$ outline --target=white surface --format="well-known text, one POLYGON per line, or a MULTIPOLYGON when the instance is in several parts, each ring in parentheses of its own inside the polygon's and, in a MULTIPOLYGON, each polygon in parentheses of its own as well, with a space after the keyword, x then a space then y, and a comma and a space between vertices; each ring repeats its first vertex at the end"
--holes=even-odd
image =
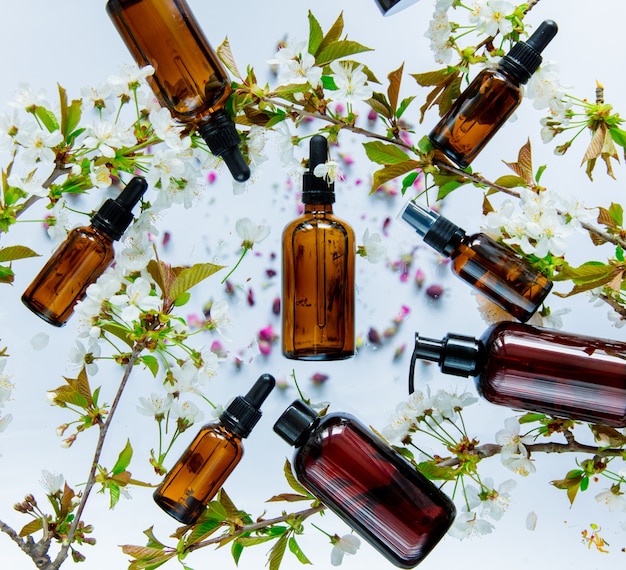
MULTIPOLYGON (((405 342, 409 351, 415 330, 435 338, 451 331, 479 336, 485 328, 468 287, 450 276, 446 267, 437 267, 427 249, 420 249, 414 269, 422 265, 429 283, 443 283, 447 294, 437 302, 430 302, 411 283, 402 284, 393 272, 358 258, 357 332, 364 335, 371 325, 382 331, 404 303, 413 311, 393 343, 377 351, 366 346, 352 361, 323 364, 294 363, 280 357, 278 346, 269 358, 258 357, 239 372, 227 364, 213 382, 214 400, 221 403, 244 391, 262 371, 286 379, 293 368, 312 400, 330 400, 334 409, 352 412, 364 421, 381 429, 398 402, 405 399, 409 353, 392 365, 393 349, 405 342), (321 388, 312 387, 308 378, 317 371, 328 373, 331 379, 321 388)), ((44 392, 61 384, 75 333, 71 324, 61 331, 48 326, 21 306, 19 296, 43 262, 41 258, 16 263, 16 285, 3 287, 0 308, 0 339, 8 346, 15 387, 14 400, 3 410, 15 419, 0 438, 0 518, 18 529, 28 520, 11 509, 28 492, 44 497, 38 482, 44 469, 63 473, 72 486, 81 484, 88 470, 96 434, 84 434, 70 450, 61 449, 54 431, 69 415, 47 404, 44 392), (46 350, 33 353, 29 340, 41 331, 51 335, 46 350)), ((517 481, 513 504, 492 535, 463 542, 447 537, 420 566, 426 570, 466 562, 473 567, 518 569, 547 567, 616 568, 624 564, 622 520, 594 502, 595 488, 580 495, 570 510, 565 495, 548 484, 574 466, 574 457, 537 457, 537 474, 517 481), (580 531, 595 521, 612 547, 610 556, 590 551, 580 542, 580 531), (523 524, 530 509, 538 513, 537 530, 528 532, 523 524)), ((424 35, 433 4, 425 0, 392 17, 383 18, 372 0, 319 0, 313 3, 280 1, 215 3, 188 0, 214 47, 227 35, 240 68, 252 63, 261 79, 282 35, 305 39, 309 5, 326 30, 343 9, 348 36, 377 50, 362 57, 381 78, 404 62, 406 74, 436 69, 424 35)), ((272 161, 246 196, 233 197, 228 176, 223 175, 194 210, 173 209, 161 226, 173 235, 168 261, 179 264, 217 259, 223 264, 234 264, 240 241, 233 231, 235 220, 244 216, 272 225, 272 233, 242 265, 234 277, 245 289, 238 291, 232 304, 233 337, 227 348, 235 350, 248 344, 259 329, 271 323, 278 331, 279 321, 270 313, 271 302, 279 293, 279 279, 265 279, 264 269, 278 266, 270 254, 278 254, 281 228, 296 215, 296 200, 288 191, 278 161, 272 161), (245 305, 247 287, 253 287, 257 304, 251 309, 245 305)), ((5 110, 16 86, 24 80, 54 96, 57 81, 77 98, 80 86, 99 83, 131 58, 106 15, 103 2, 22 0, 17 2, 0 1, 5 24, 0 39, 0 108, 5 110)), ((547 57, 560 61, 563 81, 577 95, 593 98, 596 78, 605 85, 607 102, 623 100, 624 76, 615 69, 621 58, 622 21, 626 11, 621 1, 540 2, 529 19, 536 24, 549 17, 561 26, 547 57), (602 28, 590 29, 590 9, 602 15, 602 28)), ((508 171, 500 159, 514 160, 521 145, 530 137, 538 164, 550 164, 541 182, 566 193, 575 192, 591 205, 623 200, 624 170, 617 168, 617 182, 607 177, 599 166, 592 186, 578 164, 584 150, 580 145, 560 160, 538 138, 538 112, 523 104, 516 123, 510 123, 472 165, 492 180, 508 171)), ((96 526, 97 546, 80 548, 87 557, 84 570, 127 567, 117 544, 144 544, 143 530, 154 524, 156 535, 164 540, 177 526, 153 504, 148 490, 136 489, 131 502, 124 500, 110 513, 107 498, 93 494, 83 518, 96 526)), ((266 507, 263 500, 288 488, 282 477, 282 463, 292 450, 270 430, 275 419, 297 394, 292 390, 272 394, 264 408, 263 419, 246 442, 246 455, 225 486, 235 502, 259 516, 266 507)), ((156 442, 156 425, 134 411, 138 396, 155 390, 151 374, 137 370, 110 435, 102 463, 110 465, 129 436, 136 451, 131 470, 136 477, 156 481, 144 459, 156 442)), ((368 166, 354 136, 343 137, 356 161, 344 185, 338 185, 335 212, 353 225, 359 242, 365 228, 379 232, 386 216, 396 216, 401 200, 385 202, 367 195, 368 166)), ((551 306, 573 308, 564 320, 567 330, 624 340, 626 330, 611 329, 604 309, 593 308, 584 297, 565 302, 554 299, 551 306)), ((468 410, 467 426, 483 442, 491 441, 510 411, 481 402, 468 410)), ((467 230, 478 229, 481 192, 465 189, 451 199, 444 214, 467 230)), ((22 224, 1 243, 29 243, 45 256, 50 248, 39 225, 22 224)), ((311 529, 300 545, 318 568, 330 567, 330 545, 311 529)), ((228 550, 206 550, 185 560, 192 567, 234 567, 228 550)), ((0 535, 0 567, 20 570, 33 566, 4 535, 0 535)), ((364 545, 358 555, 344 558, 345 568, 391 568, 381 557, 364 545)), ((391 260, 417 243, 404 229, 393 226, 387 244, 391 260)), ((427 366, 418 385, 471 387, 471 382, 446 378, 427 366)), ((101 384, 109 402, 121 373, 103 364, 93 384, 101 384)), ((195 296, 188 312, 198 312, 205 301, 222 293, 217 280, 210 280, 195 296)), ((261 568, 265 562, 265 546, 245 550, 239 568, 261 568)), ((437 118, 432 113, 419 126, 416 106, 407 117, 415 122, 416 139, 431 128, 437 118)), ((483 472, 499 482, 513 475, 501 467, 496 457, 483 472)), ((323 520, 324 529, 342 534, 348 530, 330 515, 323 520)), ((424 95, 407 74, 403 94, 424 95)), ((287 569, 301 567, 288 552, 282 566, 287 569)), ((581 240, 581 251, 594 251, 588 240, 581 240)), ((193 434, 178 440, 181 451, 193 434)))

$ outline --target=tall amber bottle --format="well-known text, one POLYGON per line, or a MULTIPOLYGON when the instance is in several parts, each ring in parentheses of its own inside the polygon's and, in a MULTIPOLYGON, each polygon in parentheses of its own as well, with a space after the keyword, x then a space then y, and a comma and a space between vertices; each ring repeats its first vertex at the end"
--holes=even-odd
POLYGON ((404 458, 352 415, 340 412, 331 413, 321 417, 309 406, 300 400, 295 400, 274 425, 274 431, 295 448, 293 456, 293 465, 296 476, 302 485, 393 564, 401 568, 412 568, 422 561, 444 536, 454 520, 455 508, 451 500, 404 458))
MULTIPOLYGON (((419 359, 437 362, 443 373, 474 378, 479 393, 490 402, 507 407, 542 413, 549 415, 616 427, 626 427, 626 343, 564 332, 512 322, 502 322, 488 328, 479 339, 450 333, 442 340, 424 338, 416 334, 412 365, 419 359)), ((413 391, 413 368, 410 374, 409 392, 413 391)))
POLYGON ((261 417, 260 407, 275 386, 275 378, 268 374, 262 374, 246 395, 236 397, 221 415, 217 421, 204 426, 190 445, 166 476, 153 495, 155 502, 167 513, 180 522, 187 524, 194 524, 208 504, 240 461, 243 455, 242 439, 248 436, 261 417))
POLYGON ((287 358, 305 360, 335 360, 348 358, 354 354, 355 343, 354 322, 354 278, 355 256, 354 232, 350 226, 333 215, 334 186, 322 178, 314 175, 315 167, 326 162, 328 157, 327 139, 320 135, 315 135, 310 142, 309 170, 303 175, 303 192, 304 214, 285 227, 282 236, 282 351, 287 358))
POLYGON ((175 118, 196 128, 214 155, 222 157, 236 180, 245 181, 250 177, 250 171, 240 151, 240 139, 233 122, 225 110, 225 105, 232 90, 230 81, 226 72, 204 34, 185 0, 107 0, 106 9, 114 24, 139 66, 153 65, 155 71, 148 81, 161 105, 167 107, 175 118))
POLYGON ((522 101, 522 87, 537 69, 542 61, 541 53, 558 31, 556 23, 547 19, 537 29, 526 42, 517 42, 508 54, 503 57, 495 68, 487 68, 480 72, 430 133, 429 138, 432 144, 463 169, 468 166, 513 113, 522 101))
POLYGON ((401 219, 409 225, 424 241, 439 253, 452 259, 452 272, 465 281, 486 297, 519 320, 525 322, 535 313, 552 288, 552 283, 546 276, 535 270, 521 257, 510 248, 481 233, 466 235, 465 231, 437 213, 411 200, 401 213, 401 219))
POLYGON ((73 313, 76 303, 84 297, 87 288, 98 279, 114 260, 113 242, 119 239, 133 220, 132 210, 146 190, 147 184, 143 177, 134 177, 116 199, 107 199, 97 212, 93 215, 89 226, 75 228, 70 231, 65 241, 60 245, 23 294, 22 301, 31 310, 45 321, 55 326, 64 326, 73 313))

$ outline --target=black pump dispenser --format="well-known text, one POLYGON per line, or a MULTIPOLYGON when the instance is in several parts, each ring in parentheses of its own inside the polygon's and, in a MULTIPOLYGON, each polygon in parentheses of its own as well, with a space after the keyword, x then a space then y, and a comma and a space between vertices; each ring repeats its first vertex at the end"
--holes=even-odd
POLYGON ((542 61, 541 53, 554 37, 558 30, 557 24, 551 20, 545 20, 537 29, 525 43, 521 41, 515 44, 509 53, 502 58, 498 64, 499 67, 514 76, 520 84, 525 84, 537 69, 542 61))
POLYGON ((239 182, 244 182, 250 178, 250 169, 243 156, 239 146, 241 141, 237 130, 233 122, 223 110, 214 113, 210 121, 200 126, 197 130, 207 144, 212 154, 222 158, 226 164, 234 179, 239 182))
POLYGON ((334 183, 328 183, 324 177, 319 177, 314 174, 314 170, 318 165, 326 163, 328 159, 328 143, 326 138, 321 135, 315 135, 310 139, 309 170, 303 174, 303 181, 302 202, 305 204, 331 204, 335 202, 334 183))
POLYGON ((220 415, 219 420, 229 429, 243 438, 246 438, 262 416, 261 406, 273 389, 275 385, 275 378, 269 374, 262 374, 248 392, 245 396, 238 396, 230 403, 224 412, 220 415))
POLYGON ((133 220, 132 210, 146 191, 147 187, 147 182, 143 177, 137 176, 130 181, 116 199, 107 199, 97 212, 92 216, 91 221, 92 226, 103 231, 114 240, 118 241, 133 220))
POLYGON ((437 362, 443 373, 453 375, 465 377, 476 376, 479 372, 484 352, 480 341, 473 337, 450 333, 441 340, 422 337, 416 332, 414 349, 411 359, 409 377, 409 393, 414 393, 414 370, 417 359, 437 362))

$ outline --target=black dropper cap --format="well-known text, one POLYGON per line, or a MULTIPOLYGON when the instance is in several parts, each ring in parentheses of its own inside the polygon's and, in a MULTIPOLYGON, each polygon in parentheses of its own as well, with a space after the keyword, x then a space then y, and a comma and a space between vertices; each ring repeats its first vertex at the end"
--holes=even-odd
POLYGON ((250 178, 250 169, 243 156, 239 146, 241 141, 237 130, 233 122, 224 111, 218 111, 212 115, 210 121, 200 126, 198 130, 200 134, 207 144, 212 154, 222 158, 226 164, 234 179, 239 182, 244 182, 250 178))
POLYGON ((388 16, 392 15, 417 2, 419 0, 375 0, 379 8, 384 16, 388 16))
POLYGON ((409 225, 425 242, 439 253, 445 256, 450 256, 466 234, 464 230, 432 210, 413 201, 409 201, 400 215, 401 219, 409 225))
POLYGON ((315 135, 310 139, 309 170, 303 174, 303 181, 302 202, 306 204, 330 204, 335 203, 334 184, 327 182, 324 177, 319 177, 314 174, 314 170, 318 165, 326 163, 328 159, 328 141, 323 135, 315 135))
POLYGON ((411 360, 409 378, 409 394, 414 392, 414 370, 417 359, 437 362, 442 372, 448 374, 466 377, 478 375, 482 366, 484 349, 482 344, 477 338, 450 333, 441 340, 422 337, 416 332, 414 349, 411 360))
POLYGON ((220 415, 219 420, 229 429, 243 438, 246 438, 262 416, 261 406, 273 389, 275 385, 275 378, 269 374, 262 374, 245 396, 237 396, 228 406, 224 412, 220 415))
POLYGON ((122 235, 133 220, 132 210, 143 195, 147 188, 147 182, 143 177, 137 176, 130 181, 116 199, 107 199, 95 214, 91 217, 91 225, 103 231, 114 240, 119 240, 122 235))
POLYGON ((308 432, 318 419, 318 414, 314 409, 301 400, 296 400, 289 406, 276 422, 273 428, 275 432, 279 435, 292 446, 300 447, 308 435, 308 432))
POLYGON ((515 44, 509 53, 502 58, 498 65, 516 78, 522 84, 526 83, 542 62, 541 52, 555 36, 558 30, 557 24, 551 20, 545 20, 537 29, 525 43, 521 41, 515 44))

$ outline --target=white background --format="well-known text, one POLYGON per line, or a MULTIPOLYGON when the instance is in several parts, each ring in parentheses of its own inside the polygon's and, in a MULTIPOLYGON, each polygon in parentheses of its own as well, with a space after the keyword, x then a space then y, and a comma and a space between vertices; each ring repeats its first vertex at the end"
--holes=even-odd
MULTIPOLYGON (((355 358, 341 363, 309 364, 286 361, 277 347, 269 358, 257 357, 239 372, 228 362, 213 381, 211 397, 220 404, 245 391, 262 371, 287 381, 293 368, 305 391, 316 401, 329 400, 334 410, 344 410, 381 429, 398 403, 405 399, 409 353, 393 364, 393 350, 404 342, 410 350, 414 332, 437 338, 451 331, 479 336, 485 328, 469 288, 449 274, 424 247, 418 250, 412 272, 421 267, 427 275, 426 284, 442 283, 446 294, 434 303, 411 283, 402 284, 392 270, 357 259, 357 332, 363 336, 371 325, 382 331, 405 303, 413 312, 391 343, 377 350, 367 344, 355 358), (331 377, 323 387, 314 387, 308 379, 317 371, 331 377)), ((38 224, 20 224, 1 244, 26 243, 44 257, 15 263, 17 277, 13 287, 3 286, 0 307, 0 339, 11 355, 7 368, 13 373, 14 399, 2 410, 15 418, 0 438, 0 518, 18 529, 29 520, 11 507, 31 491, 42 500, 41 468, 64 474, 72 487, 84 482, 92 457, 95 434, 83 434, 70 450, 61 449, 54 428, 70 418, 64 411, 47 405, 45 392, 62 384, 62 375, 71 376, 66 359, 76 333, 71 323, 61 331, 48 326, 22 307, 19 297, 53 247, 38 224), (49 345, 41 352, 33 352, 29 340, 39 332, 50 334, 49 345)), ((559 567, 614 568, 624 564, 623 516, 612 516, 592 499, 605 485, 594 485, 569 508, 565 494, 548 484, 575 466, 573 457, 537 457, 537 473, 525 479, 518 477, 512 506, 490 536, 461 542, 448 536, 420 566, 426 570, 465 562, 473 567, 512 569, 559 567), (587 550, 579 534, 592 523, 600 524, 611 551, 609 555, 587 550), (526 514, 533 509, 539 518, 535 532, 525 529, 526 514)), ((245 195, 233 197, 229 177, 223 173, 193 210, 173 209, 161 226, 174 236, 166 255, 174 265, 210 260, 229 265, 235 262, 240 240, 233 232, 234 222, 243 215, 272 226, 272 233, 243 264, 234 278, 241 287, 230 301, 233 327, 228 349, 235 352, 254 340, 257 330, 269 324, 280 328, 269 307, 279 292, 279 280, 265 277, 266 268, 278 269, 281 228, 296 215, 296 202, 277 161, 271 159, 245 195), (255 291, 256 305, 250 309, 244 300, 249 287, 255 291)), ((305 40, 309 6, 326 30, 342 10, 350 38, 377 49, 362 58, 381 78, 404 62, 407 74, 437 69, 424 35, 434 4, 424 0, 393 17, 383 18, 372 0, 319 0, 313 3, 268 1, 188 2, 215 48, 227 35, 240 68, 251 63, 263 81, 277 42, 285 35, 305 40)), ((0 2, 4 25, 0 40, 0 109, 7 111, 16 86, 23 81, 46 90, 53 101, 57 81, 76 99, 81 86, 99 84, 131 58, 104 11, 104 3, 80 0, 0 2)), ((596 79, 605 84, 607 100, 619 108, 625 88, 621 69, 624 4, 615 0, 552 2, 542 1, 528 19, 535 25, 547 17, 558 21, 560 32, 546 51, 546 58, 560 61, 563 82, 578 96, 593 98, 596 79)), ((592 186, 580 165, 584 141, 559 160, 538 138, 540 114, 525 104, 472 166, 492 180, 508 172, 501 159, 514 161, 518 150, 530 136, 537 164, 550 164, 541 182, 565 194, 576 193, 591 206, 624 200, 623 168, 616 168, 618 182, 606 176, 600 164, 592 186)), ((263 500, 288 488, 282 477, 282 464, 292 450, 272 432, 272 423, 297 394, 293 388, 273 393, 264 407, 264 417, 247 441, 244 459, 225 485, 234 502, 259 516, 266 507, 263 500)), ((143 530, 153 525, 156 535, 164 540, 177 526, 152 503, 149 490, 135 489, 132 501, 123 501, 110 513, 106 496, 93 495, 82 518, 96 525, 97 546, 80 549, 88 558, 82 567, 91 570, 127 567, 117 544, 144 544, 143 530)), ((380 232, 384 218, 395 216, 403 201, 367 197, 370 166, 363 158, 357 137, 343 136, 343 149, 358 161, 347 172, 346 182, 337 186, 336 214, 350 222, 360 241, 364 228, 380 232)), ((145 460, 156 441, 155 423, 135 412, 138 397, 158 389, 149 372, 136 370, 101 461, 110 467, 129 436, 134 447, 133 476, 157 482, 145 460)), ((614 330, 606 319, 606 308, 595 308, 583 297, 565 302, 553 297, 551 307, 573 309, 564 319, 566 330, 624 340, 626 329, 614 330)), ((466 189, 451 197, 444 214, 470 232, 479 229, 481 194, 479 190, 466 189)), ((511 412, 483 402, 468 409, 467 426, 482 442, 489 442, 511 412)), ((330 544, 312 528, 300 544, 317 567, 330 568, 330 544)), ((390 261, 419 243, 408 232, 393 223, 386 243, 390 261)), ((228 551, 204 550, 185 560, 192 567, 234 567, 228 551)), ((418 386, 472 388, 471 380, 445 378, 432 367, 422 367, 418 386)), ((4 535, 0 536, 1 568, 26 569, 33 565, 4 535)), ((358 556, 344 558, 345 568, 386 568, 391 566, 365 545, 358 556)), ((121 372, 113 366, 102 365, 93 381, 110 401, 121 372)), ((224 296, 216 278, 203 286, 186 309, 197 313, 206 301, 224 296)), ((240 568, 261 568, 267 548, 258 546, 243 553, 240 568)), ((437 120, 432 112, 420 126, 417 106, 406 114, 415 127, 417 141, 437 120)), ((498 483, 513 476, 494 458, 483 471, 498 483)), ((586 238, 572 243, 580 252, 573 262, 597 255, 586 238)), ((345 534, 347 528, 330 515, 320 522, 327 532, 345 534)), ((403 94, 427 94, 406 74, 403 94)), ((283 568, 296 568, 301 565, 287 552, 283 568)), ((192 439, 194 428, 179 440, 178 452, 192 439)), ((276 505, 269 505, 268 517, 277 513, 276 505)))

